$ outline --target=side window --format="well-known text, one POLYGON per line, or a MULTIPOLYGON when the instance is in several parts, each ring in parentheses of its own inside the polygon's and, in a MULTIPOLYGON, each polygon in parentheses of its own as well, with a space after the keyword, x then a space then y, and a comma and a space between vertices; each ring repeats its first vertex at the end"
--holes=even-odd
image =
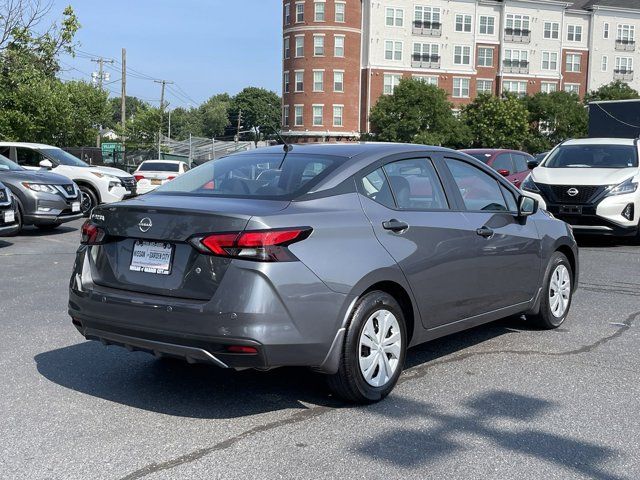
POLYGON ((516 173, 518 173, 523 172, 528 170, 528 166, 527 163, 532 157, 531 158, 526 156, 522 154, 512 154, 512 156, 514 160, 516 173))
POLYGON ((491 165, 493 169, 497 171, 502 170, 507 170, 511 174, 515 173, 513 167, 513 163, 511 159, 511 154, 507 153, 502 154, 498 155, 491 165))
POLYGON ((491 176, 477 168, 465 162, 456 159, 446 158, 445 161, 458 187, 467 210, 474 211, 507 211, 508 209, 500 188, 499 182, 491 176))
POLYGON ((384 166, 385 171, 396 201, 398 208, 405 209, 421 210, 448 209, 447 201, 441 184, 431 160, 423 158, 397 161, 384 166))
POLYGON ((379 168, 361 179, 361 189, 363 194, 369 198, 389 208, 393 208, 395 207, 392 194, 382 168, 379 168))
POLYGON ((517 202, 515 197, 512 192, 503 185, 500 185, 502 192, 507 204, 508 209, 512 212, 516 212, 518 211, 517 202))
POLYGON ((2 147, 0 147, 0 155, 1 155, 9 159, 10 159, 10 147, 6 146, 2 147))
POLYGON ((17 163, 22 166, 33 167, 39 167, 40 161, 44 159, 43 155, 38 151, 21 147, 16 147, 17 159, 17 163))

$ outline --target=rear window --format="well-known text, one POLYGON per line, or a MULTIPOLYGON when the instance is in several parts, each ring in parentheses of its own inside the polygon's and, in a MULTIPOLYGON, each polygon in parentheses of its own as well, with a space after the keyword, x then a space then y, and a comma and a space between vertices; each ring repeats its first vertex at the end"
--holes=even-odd
POLYGON ((165 162, 144 162, 139 166, 138 171, 158 171, 175 172, 179 172, 179 164, 175 163, 165 162))
POLYGON ((182 175, 155 190, 160 193, 185 193, 203 195, 231 197, 275 199, 291 199, 306 193, 316 184, 331 173, 344 159, 340 157, 289 153, 286 157, 282 154, 254 154, 234 155, 206 163, 182 175))
POLYGON ((638 166, 638 161, 636 147, 632 145, 599 145, 564 145, 559 147, 548 156, 545 161, 543 166, 549 168, 626 168, 638 166))

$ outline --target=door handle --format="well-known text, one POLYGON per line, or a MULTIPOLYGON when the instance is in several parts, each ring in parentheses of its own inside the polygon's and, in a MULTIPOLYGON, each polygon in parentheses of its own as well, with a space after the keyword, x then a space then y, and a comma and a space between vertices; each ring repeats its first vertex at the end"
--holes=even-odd
POLYGON ((391 220, 383 222, 382 225, 385 230, 390 230, 394 232, 400 232, 405 230, 409 228, 409 226, 407 223, 400 221, 396 219, 391 219, 391 220))
POLYGON ((477 235, 481 236, 485 238, 489 238, 493 236, 494 235, 494 231, 490 228, 486 226, 481 227, 476 230, 477 235))

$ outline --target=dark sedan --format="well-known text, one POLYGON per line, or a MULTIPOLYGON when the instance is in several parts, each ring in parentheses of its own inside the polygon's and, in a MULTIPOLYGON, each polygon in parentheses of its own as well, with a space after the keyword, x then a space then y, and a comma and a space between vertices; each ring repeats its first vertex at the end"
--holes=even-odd
POLYGON ((391 392, 402 370, 408 347, 509 315, 525 314, 540 328, 556 328, 566 320, 578 279, 578 252, 570 227, 538 208, 535 200, 526 196, 491 168, 467 155, 443 148, 397 144, 337 144, 266 148, 232 155, 203 165, 141 197, 111 205, 98 206, 84 225, 70 284, 69 313, 76 328, 85 338, 172 357, 224 367, 267 369, 286 365, 309 366, 328 375, 330 387, 341 397, 354 402, 375 402, 391 392))

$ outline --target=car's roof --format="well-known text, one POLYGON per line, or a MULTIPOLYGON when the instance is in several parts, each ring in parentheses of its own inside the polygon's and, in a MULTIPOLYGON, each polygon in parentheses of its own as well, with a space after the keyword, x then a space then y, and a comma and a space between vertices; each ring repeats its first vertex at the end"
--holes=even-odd
POLYGON ((561 145, 634 145, 635 141, 634 139, 624 138, 584 138, 580 139, 574 139, 566 141, 561 145))
POLYGON ((497 149, 485 148, 478 148, 474 149, 463 149, 459 151, 469 154, 473 153, 486 154, 508 153, 511 152, 525 153, 518 150, 510 149, 501 149, 495 148, 497 149))
POLYGON ((186 162, 178 160, 174 160, 154 159, 148 159, 150 160, 145 160, 140 164, 147 163, 164 163, 181 164, 186 163, 186 162))
POLYGON ((20 146, 29 148, 40 149, 45 149, 43 148, 52 149, 59 149, 59 147, 52 146, 50 145, 37 143, 21 142, 0 142, 0 146, 13 146, 17 147, 20 146))
MULTIPOLYGON (((414 144, 400 143, 372 142, 353 142, 351 143, 326 143, 304 144, 293 144, 290 153, 306 154, 330 155, 351 158, 361 155, 372 154, 382 154, 387 155, 412 151, 419 151, 432 152, 436 151, 447 152, 452 152, 453 150, 441 147, 414 144)), ((283 145, 277 145, 256 150, 249 150, 245 152, 238 153, 237 155, 260 153, 279 154, 283 154, 283 145)))

